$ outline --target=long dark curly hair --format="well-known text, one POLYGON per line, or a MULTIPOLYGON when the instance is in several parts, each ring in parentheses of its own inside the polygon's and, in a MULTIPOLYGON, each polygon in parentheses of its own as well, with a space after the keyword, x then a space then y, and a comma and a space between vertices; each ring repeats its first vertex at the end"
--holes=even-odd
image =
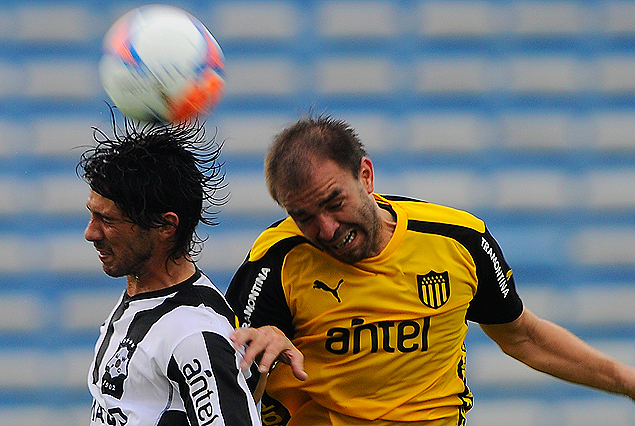
POLYGON ((112 137, 95 127, 93 132, 96 145, 82 154, 76 170, 78 175, 87 182, 93 191, 113 201, 125 217, 138 226, 147 229, 174 225, 164 218, 163 213, 172 212, 177 214, 179 221, 168 260, 175 260, 185 257, 189 259, 200 253, 204 240, 195 232, 199 222, 209 225, 216 225, 216 209, 225 203, 225 199, 216 197, 217 191, 225 186, 223 166, 219 161, 222 144, 216 143, 215 137, 208 140, 205 135, 205 125, 197 120, 173 124, 140 123, 125 118, 123 128, 119 128, 111 110, 113 133, 112 137))

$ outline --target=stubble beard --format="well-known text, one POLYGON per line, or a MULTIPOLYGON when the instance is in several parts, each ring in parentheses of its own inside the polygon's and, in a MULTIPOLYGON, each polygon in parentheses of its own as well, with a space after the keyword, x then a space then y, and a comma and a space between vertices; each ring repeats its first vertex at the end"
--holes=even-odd
POLYGON ((154 249, 154 245, 149 238, 143 238, 132 244, 128 244, 125 253, 120 254, 112 266, 103 265, 103 270, 108 276, 116 278, 127 276, 139 277, 147 267, 147 262, 152 256, 154 249))
POLYGON ((358 235, 354 238, 366 237, 366 241, 355 250, 346 252, 341 254, 337 254, 330 252, 331 256, 347 264, 353 264, 361 261, 374 255, 379 242, 379 237, 381 228, 381 224, 377 213, 372 205, 366 205, 360 210, 361 216, 360 222, 354 226, 358 235))

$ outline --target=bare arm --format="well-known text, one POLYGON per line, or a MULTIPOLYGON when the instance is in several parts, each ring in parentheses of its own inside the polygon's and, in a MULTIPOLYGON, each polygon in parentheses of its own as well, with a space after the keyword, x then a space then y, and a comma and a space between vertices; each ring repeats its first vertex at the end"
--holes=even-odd
POLYGON ((626 395, 635 401, 635 369, 624 364, 596 350, 564 328, 538 317, 526 308, 519 318, 509 324, 481 325, 485 333, 500 346, 503 352, 534 369, 567 381, 614 393, 626 395))

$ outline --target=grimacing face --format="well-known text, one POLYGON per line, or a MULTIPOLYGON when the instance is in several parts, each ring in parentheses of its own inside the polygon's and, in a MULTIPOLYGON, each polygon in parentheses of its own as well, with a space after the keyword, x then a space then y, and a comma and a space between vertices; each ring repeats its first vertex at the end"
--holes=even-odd
POLYGON ((111 277, 134 276, 142 275, 153 255, 155 244, 153 237, 153 230, 146 230, 134 224, 125 218, 112 200, 106 198, 91 190, 87 203, 87 207, 91 214, 90 220, 86 227, 84 235, 86 239, 93 244, 98 253, 104 272, 111 277))
POLYGON ((377 206, 372 195, 373 188, 372 179, 372 166, 369 159, 362 160, 359 176, 356 180, 348 170, 342 168, 332 161, 316 159, 312 167, 314 172, 300 191, 292 191, 282 188, 281 195, 282 204, 304 235, 322 250, 340 261, 351 264, 379 254, 382 248, 380 241, 381 222, 377 212, 377 206))

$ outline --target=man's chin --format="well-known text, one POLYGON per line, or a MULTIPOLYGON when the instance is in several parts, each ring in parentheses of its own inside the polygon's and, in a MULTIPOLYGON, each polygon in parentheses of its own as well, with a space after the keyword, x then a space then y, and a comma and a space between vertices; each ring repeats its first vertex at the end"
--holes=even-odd
POLYGON ((350 251, 340 252, 329 251, 330 256, 344 263, 349 264, 353 264, 359 262, 365 258, 358 253, 350 251))
POLYGON ((126 274, 108 267, 104 265, 102 269, 103 269, 104 273, 110 277, 115 278, 119 278, 126 275, 126 274))
POLYGON ((353 244, 357 241, 353 241, 350 247, 344 250, 339 251, 332 249, 326 250, 330 255, 340 261, 347 264, 353 264, 361 261, 368 257, 366 251, 358 244, 353 244))

